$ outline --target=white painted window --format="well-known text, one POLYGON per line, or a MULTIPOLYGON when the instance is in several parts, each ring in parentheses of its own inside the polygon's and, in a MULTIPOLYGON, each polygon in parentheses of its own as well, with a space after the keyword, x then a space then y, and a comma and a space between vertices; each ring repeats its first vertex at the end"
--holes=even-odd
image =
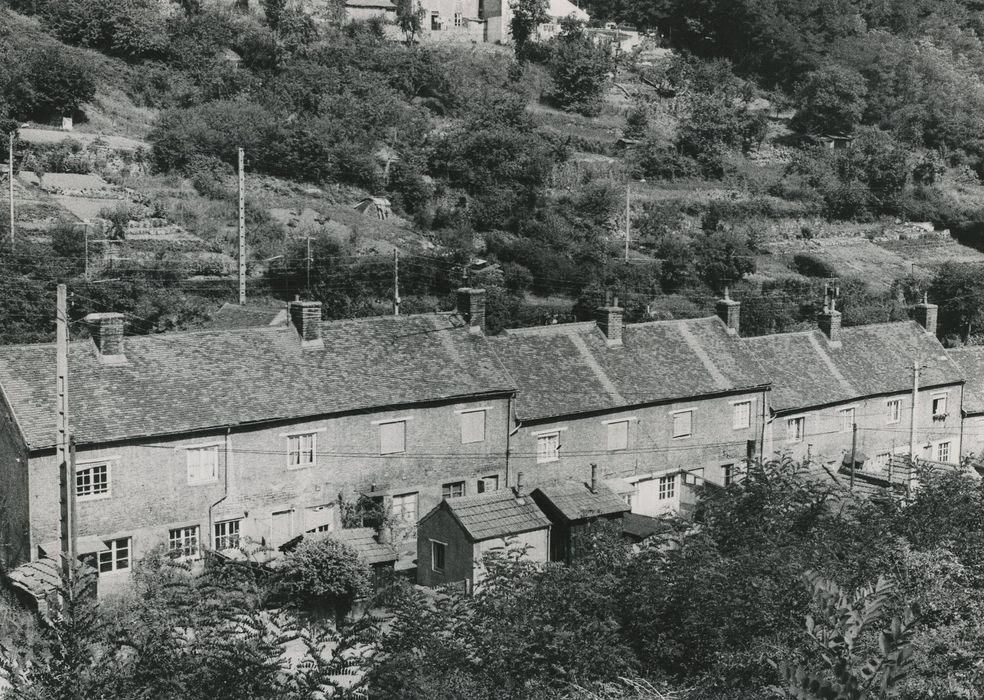
POLYGON ((108 463, 79 464, 76 469, 76 497, 80 500, 98 499, 110 496, 110 471, 108 463))
POLYGON ((799 417, 795 418, 787 419, 787 438, 789 442, 802 442, 805 434, 805 417, 799 417))
POLYGON ((676 474, 671 476, 660 477, 658 481, 658 500, 664 500, 673 499, 675 496, 676 474))
POLYGON ((852 432, 855 422, 856 410, 853 406, 848 408, 842 409, 839 412, 841 420, 841 432, 852 432))
POLYGON ((465 411, 460 414, 461 424, 461 440, 462 444, 484 442, 486 438, 486 410, 476 410, 474 411, 465 411))
POLYGON ((444 572, 446 565, 446 543, 433 540, 431 540, 431 569, 435 572, 444 572))
POLYGON ((238 548, 240 540, 240 520, 236 519, 214 523, 214 549, 219 550, 238 548))
POLYGON ((949 462, 950 458, 950 442, 939 442, 936 447, 936 460, 940 462, 949 462))
POLYGON ((537 435, 537 463, 545 463, 559 460, 559 450, 560 446, 559 439, 559 432, 537 435))
POLYGON ((933 397, 932 402, 932 412, 934 417, 946 416, 947 412, 947 395, 938 395, 933 397))
POLYGON ((454 15, 454 27, 458 27, 462 26, 463 22, 463 17, 461 12, 455 12, 454 15))
POLYGON ((209 446, 187 448, 187 484, 198 484, 214 482, 218 479, 218 470, 219 448, 218 444, 209 446))
POLYGON ((431 31, 440 31, 442 23, 440 13, 437 11, 432 11, 431 16, 431 31))
POLYGON ((900 399, 892 399, 887 402, 888 416, 888 423, 891 424, 900 422, 901 418, 901 405, 902 403, 900 399))
POLYGON ((673 420, 673 438, 683 438, 692 436, 693 420, 693 411, 680 411, 672 414, 673 420))
POLYGON ((736 402, 733 406, 733 429, 746 429, 750 427, 751 423, 751 401, 736 402))
POLYGON ((199 525, 182 527, 169 530, 168 545, 168 553, 171 557, 178 558, 197 557, 199 554, 199 525))
POLYGON ((316 432, 293 435, 288 436, 288 466, 292 468, 311 466, 316 465, 316 432))
POLYGON ((415 492, 406 494, 396 495, 392 496, 392 514, 395 519, 403 523, 412 525, 416 524, 417 518, 417 510, 418 494, 415 492))
POLYGON ((447 499, 461 497, 465 495, 465 481, 459 481, 442 484, 442 498, 447 499))
POLYGON ((120 538, 104 542, 108 549, 98 552, 98 571, 100 574, 129 569, 131 565, 131 538, 120 538))
POLYGON ((380 455, 403 453, 406 451, 406 421, 395 421, 379 423, 380 455))
POLYGON ((497 491, 499 488, 499 479, 498 475, 494 475, 488 476, 482 478, 477 481, 477 493, 481 493, 497 491))
POLYGON ((724 486, 728 486, 734 482, 735 472, 735 464, 726 464, 721 466, 722 472, 722 481, 724 486))
POLYGON ((618 450, 624 450, 628 448, 628 438, 629 420, 621 421, 607 423, 607 449, 611 451, 618 450))

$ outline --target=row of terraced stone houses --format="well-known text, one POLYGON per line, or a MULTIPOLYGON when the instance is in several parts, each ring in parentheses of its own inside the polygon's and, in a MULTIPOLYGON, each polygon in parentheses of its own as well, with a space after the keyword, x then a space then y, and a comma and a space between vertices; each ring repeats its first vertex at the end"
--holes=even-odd
MULTIPOLYGON (((181 557, 232 547, 246 539, 276 547, 304 533, 340 529, 340 506, 364 495, 384 503, 398 527, 393 536, 412 560, 414 528, 420 517, 445 500, 512 488, 521 474, 528 488, 603 479, 639 515, 690 508, 695 483, 725 484, 738 477, 745 460, 782 453, 837 467, 851 455, 853 426, 858 426, 854 460, 868 470, 916 444, 916 456, 950 463, 984 445, 984 426, 963 427, 984 418, 983 357, 975 351, 946 352, 935 337, 936 305, 916 305, 913 321, 843 328, 830 299, 814 331, 741 338, 739 302, 724 298, 713 317, 625 325, 618 306, 599 308, 596 321, 511 330, 491 338, 484 335, 484 290, 460 289, 455 312, 324 322, 317 302, 291 302, 286 325, 124 337, 124 316, 108 313, 87 317, 91 337, 69 343, 69 400, 74 441, 77 550, 99 571, 101 593, 124 581, 136 558, 161 545, 181 557), (965 400, 965 380, 980 396, 965 400), (918 390, 913 392, 913 362, 919 367, 918 390), (981 409, 964 421, 964 405, 981 409)), ((55 346, 42 344, 0 347, 0 564, 5 572, 58 552, 60 508, 56 443, 55 346)))

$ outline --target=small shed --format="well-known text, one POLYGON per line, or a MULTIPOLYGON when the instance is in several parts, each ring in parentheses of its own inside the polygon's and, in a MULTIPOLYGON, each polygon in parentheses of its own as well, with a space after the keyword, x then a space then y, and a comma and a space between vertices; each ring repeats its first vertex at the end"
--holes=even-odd
POLYGON ((372 528, 363 527, 339 530, 330 534, 332 538, 347 545, 357 552, 362 560, 369 565, 373 572, 374 585, 377 589, 392 577, 399 555, 396 549, 388 542, 389 532, 385 536, 372 528))
POLYGON ((388 219, 391 214, 391 203, 386 197, 366 197, 354 206, 355 210, 364 215, 374 217, 380 220, 388 219))
POLYGON ((540 487, 533 491, 532 498, 551 521, 550 561, 570 563, 578 558, 590 526, 596 523, 613 523, 620 532, 622 518, 630 509, 625 499, 594 477, 591 483, 565 483, 540 487))
POLYGON ((550 522, 531 497, 518 488, 498 490, 474 496, 446 499, 419 520, 417 531, 417 579, 419 584, 432 587, 450 584, 462 584, 468 592, 481 582, 483 575, 482 558, 487 551, 512 545, 527 547, 526 556, 535 563, 548 561, 550 522))

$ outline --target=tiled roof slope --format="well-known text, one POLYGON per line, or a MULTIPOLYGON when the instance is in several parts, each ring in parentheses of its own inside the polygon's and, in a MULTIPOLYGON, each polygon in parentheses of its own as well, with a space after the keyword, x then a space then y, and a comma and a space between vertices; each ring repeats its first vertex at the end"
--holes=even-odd
POLYGON ((473 540, 480 541, 492 538, 509 536, 548 527, 550 522, 529 495, 517 500, 512 490, 505 489, 474 496, 447 499, 438 507, 447 507, 473 540))
POLYGON ((598 484, 594 493, 587 485, 578 483, 565 483, 537 488, 533 493, 535 499, 540 503, 537 492, 554 506, 567 521, 575 521, 600 516, 617 514, 630 510, 624 500, 603 484, 598 484))
POLYGON ((833 347, 820 330, 746 338, 741 343, 754 353, 773 385, 769 401, 774 411, 786 411, 850 400, 854 398, 912 390, 912 362, 917 359, 923 367, 919 378, 922 387, 962 382, 963 373, 956 363, 947 356, 938 340, 913 321, 857 326, 841 329, 841 346, 833 347))
POLYGON ((950 356, 962 370, 966 381, 963 396, 963 409, 968 414, 979 414, 984 413, 984 346, 975 346, 953 349, 947 351, 950 356))
POLYGON ((764 385, 767 381, 752 354, 739 340, 728 335, 722 321, 716 317, 624 325, 622 346, 608 347, 604 336, 595 324, 568 324, 512 330, 490 340, 518 387, 516 411, 518 419, 531 420, 732 391, 764 385))
POLYGON ((226 330, 279 325, 285 325, 288 317, 286 304, 261 306, 224 303, 202 327, 212 330, 226 330))
POLYGON ((329 537, 347 545, 357 552, 364 561, 370 565, 394 562, 400 557, 391 545, 379 543, 376 538, 376 531, 371 528, 355 528, 353 529, 344 529, 331 533, 329 537))
MULTIPOLYGON (((512 385, 482 336, 469 333, 458 316, 448 313, 323 322, 324 349, 304 350, 293 326, 126 337, 126 366, 101 366, 92 341, 71 342, 69 376, 70 417, 77 442, 81 444, 117 439, 184 432, 220 426, 313 416, 337 412, 510 391, 512 385)), ((0 382, 31 449, 55 445, 55 345, 0 346, 0 382)))

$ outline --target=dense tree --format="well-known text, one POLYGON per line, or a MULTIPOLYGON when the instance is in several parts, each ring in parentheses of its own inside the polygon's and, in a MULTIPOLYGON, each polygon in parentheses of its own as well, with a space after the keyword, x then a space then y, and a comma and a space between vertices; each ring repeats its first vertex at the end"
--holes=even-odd
POLYGON ((578 23, 568 23, 559 37, 551 43, 549 67, 553 83, 552 99, 563 109, 589 115, 598 113, 612 65, 606 49, 595 45, 583 32, 578 23))
POLYGON ((512 13, 509 28, 516 52, 516 56, 520 58, 524 57, 529 42, 535 39, 538 26, 547 20, 548 16, 547 12, 548 6, 547 0, 508 0, 512 13))
POLYGON ((796 88, 796 103, 797 113, 794 123, 796 127, 807 133, 816 134, 851 134, 863 115, 865 107, 864 98, 868 90, 864 79, 857 71, 834 65, 807 73, 803 80, 796 88))
POLYGON ((940 267, 930 286, 929 293, 934 301, 940 305, 939 322, 939 331, 942 336, 953 336, 966 341, 974 329, 984 323, 984 267, 972 264, 960 264, 949 262, 940 267))
POLYGON ((411 44, 415 42, 422 29, 422 25, 425 14, 425 10, 418 0, 397 0, 396 9, 397 24, 403 33, 407 43, 411 44))

